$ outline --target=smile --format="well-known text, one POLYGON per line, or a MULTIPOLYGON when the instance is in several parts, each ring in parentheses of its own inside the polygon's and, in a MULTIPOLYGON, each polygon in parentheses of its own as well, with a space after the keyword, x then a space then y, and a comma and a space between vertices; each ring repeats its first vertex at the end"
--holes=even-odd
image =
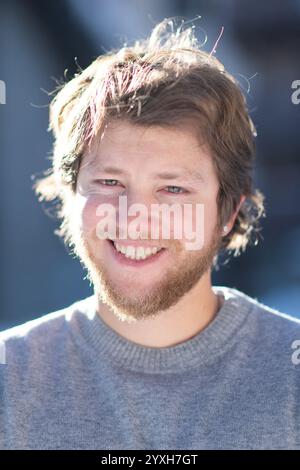
POLYGON ((117 261, 121 262, 124 265, 129 265, 133 266, 149 264, 161 257, 163 253, 167 251, 165 248, 155 246, 150 248, 151 247, 133 246, 131 245, 125 246, 111 240, 107 240, 113 249, 113 253, 117 261))
POLYGON ((152 247, 154 248, 147 247, 147 248, 140 246, 136 247, 130 246, 124 246, 118 243, 114 242, 114 247, 115 247, 118 252, 122 253, 125 257, 136 260, 145 259, 158 253, 162 248, 158 247, 152 247))

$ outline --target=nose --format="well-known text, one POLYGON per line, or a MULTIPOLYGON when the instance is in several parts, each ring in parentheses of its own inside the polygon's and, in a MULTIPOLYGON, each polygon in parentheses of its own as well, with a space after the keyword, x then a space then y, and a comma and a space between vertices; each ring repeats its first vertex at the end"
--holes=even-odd
POLYGON ((153 210, 153 204, 157 203, 151 194, 145 194, 145 191, 129 190, 127 194, 119 198, 118 218, 119 224, 119 236, 125 237, 125 239, 132 239, 136 238, 143 239, 150 239, 155 235, 155 239, 160 238, 159 229, 160 224, 159 217, 153 210))

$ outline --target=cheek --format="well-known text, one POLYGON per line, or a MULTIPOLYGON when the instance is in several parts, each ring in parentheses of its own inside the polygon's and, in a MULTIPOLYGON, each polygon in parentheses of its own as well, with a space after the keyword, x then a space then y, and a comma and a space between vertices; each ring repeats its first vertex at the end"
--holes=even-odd
POLYGON ((199 205, 194 204, 191 212, 187 211, 187 215, 183 218, 182 223, 185 229, 183 233, 187 236, 184 236, 185 243, 188 239, 187 233, 191 238, 191 235, 199 240, 203 238, 205 246, 211 238, 216 226, 217 220, 217 205, 213 198, 211 199, 203 200, 197 203, 199 205))
POLYGON ((209 202, 211 203, 205 205, 204 210, 204 232, 206 236, 210 238, 215 228, 217 221, 217 204, 212 202, 209 202))
POLYGON ((193 211, 192 222, 192 233, 190 230, 190 237, 185 237, 185 246, 190 250, 199 250, 210 245, 212 239, 215 231, 217 220, 217 204, 213 198, 208 198, 205 200, 203 199, 197 208, 193 211))
POLYGON ((81 231, 87 234, 91 234, 95 230, 99 217, 97 217, 97 208, 100 203, 99 198, 91 196, 82 196, 77 194, 75 198, 74 204, 72 208, 72 211, 74 215, 74 221, 81 231))

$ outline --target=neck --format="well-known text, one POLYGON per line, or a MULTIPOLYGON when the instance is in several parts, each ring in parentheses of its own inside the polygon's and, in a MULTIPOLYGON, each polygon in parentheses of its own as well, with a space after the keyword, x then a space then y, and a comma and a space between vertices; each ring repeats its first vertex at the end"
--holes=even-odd
POLYGON ((211 274, 209 270, 202 277, 198 283, 184 296, 180 300, 176 305, 165 311, 160 312, 155 318, 139 320, 133 323, 121 322, 107 305, 99 301, 97 311, 103 321, 120 335, 133 342, 144 346, 160 348, 173 346, 183 342, 191 338, 206 328, 214 318, 221 307, 221 298, 213 292, 211 282, 211 274))

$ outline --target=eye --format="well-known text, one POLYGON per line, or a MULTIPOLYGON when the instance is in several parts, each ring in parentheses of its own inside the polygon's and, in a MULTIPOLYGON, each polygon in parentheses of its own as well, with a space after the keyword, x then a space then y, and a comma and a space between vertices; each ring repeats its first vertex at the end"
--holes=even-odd
POLYGON ((188 192, 183 188, 178 186, 167 186, 168 192, 175 194, 180 194, 188 192))
POLYGON ((115 186, 118 185, 113 183, 118 183, 118 180, 112 179, 99 179, 94 182, 96 182, 101 184, 105 186, 115 186))

